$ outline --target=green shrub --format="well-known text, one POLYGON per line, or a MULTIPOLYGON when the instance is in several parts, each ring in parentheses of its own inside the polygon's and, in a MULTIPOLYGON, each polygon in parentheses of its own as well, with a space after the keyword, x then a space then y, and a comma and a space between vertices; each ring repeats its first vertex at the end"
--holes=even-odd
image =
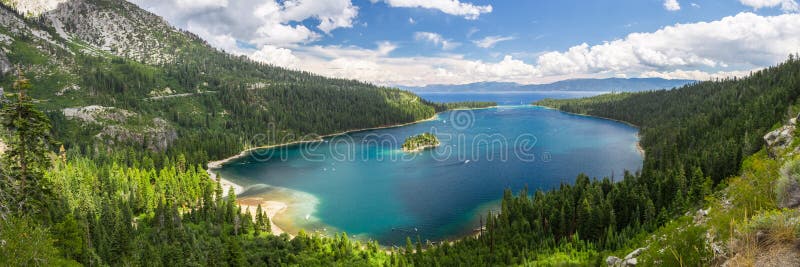
POLYGON ((701 225, 694 225, 689 217, 682 217, 666 225, 656 233, 656 237, 649 246, 638 259, 643 266, 701 266, 711 261, 713 257, 713 253, 705 238, 707 228, 701 225))
POLYGON ((752 217, 749 223, 745 224, 741 232, 754 235, 761 232, 763 236, 758 242, 768 245, 783 243, 793 243, 800 235, 800 211, 784 209, 785 210, 773 210, 752 217))
POLYGON ((79 266, 73 261, 66 261, 58 256, 59 252, 54 245, 54 241, 47 229, 27 218, 22 218, 12 217, 4 220, 0 219, 0 266, 79 266))
POLYGON ((777 198, 778 204, 782 202, 788 197, 788 193, 792 187, 798 186, 800 183, 800 160, 792 159, 786 162, 783 166, 780 171, 780 177, 776 181, 774 190, 777 198))

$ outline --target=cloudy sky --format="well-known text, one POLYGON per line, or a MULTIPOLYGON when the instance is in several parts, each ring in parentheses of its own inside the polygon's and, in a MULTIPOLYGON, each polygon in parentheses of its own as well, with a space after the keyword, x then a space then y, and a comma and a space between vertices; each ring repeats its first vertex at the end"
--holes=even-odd
POLYGON ((386 85, 460 84, 483 81, 506 81, 524 83, 543 83, 572 78, 607 77, 650 77, 704 79, 745 74, 752 70, 778 63, 792 53, 800 52, 800 5, 794 0, 569 0, 547 1, 425 0, 130 0, 139 6, 164 17, 175 26, 196 33, 214 46, 232 53, 246 55, 255 60, 293 69, 305 70, 328 76, 351 78, 386 85))

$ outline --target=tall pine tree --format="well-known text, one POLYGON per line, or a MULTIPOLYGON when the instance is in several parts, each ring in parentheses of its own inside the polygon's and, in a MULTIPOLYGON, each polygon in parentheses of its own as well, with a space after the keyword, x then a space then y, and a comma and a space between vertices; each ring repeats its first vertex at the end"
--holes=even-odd
POLYGON ((30 82, 25 78, 20 69, 17 81, 12 85, 16 92, 16 101, 5 104, 2 110, 2 123, 10 132, 11 136, 8 141, 8 150, 3 154, 4 190, 10 190, 8 195, 9 209, 29 214, 45 214, 46 202, 51 200, 50 187, 44 177, 44 173, 51 165, 51 160, 48 156, 50 147, 53 142, 50 134, 51 126, 48 118, 40 111, 35 108, 31 99, 26 93, 31 87, 30 82))

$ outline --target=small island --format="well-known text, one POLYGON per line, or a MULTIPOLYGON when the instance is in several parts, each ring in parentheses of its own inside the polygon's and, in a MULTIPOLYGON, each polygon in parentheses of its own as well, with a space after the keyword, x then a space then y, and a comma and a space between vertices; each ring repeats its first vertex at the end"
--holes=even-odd
POLYGON ((418 135, 417 135, 406 138, 402 146, 403 151, 408 153, 413 152, 418 152, 424 150, 428 148, 432 148, 438 146, 440 143, 437 137, 430 133, 423 133, 418 135))

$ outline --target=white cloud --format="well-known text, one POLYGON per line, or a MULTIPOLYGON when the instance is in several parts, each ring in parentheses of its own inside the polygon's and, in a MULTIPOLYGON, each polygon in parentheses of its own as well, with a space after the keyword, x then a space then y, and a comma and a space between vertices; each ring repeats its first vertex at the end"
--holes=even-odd
POLYGON ((220 7, 224 7, 228 6, 228 0, 176 0, 175 3, 179 8, 188 9, 198 9, 207 8, 220 7))
POLYGON ((476 33, 480 31, 479 29, 475 27, 471 27, 468 31, 466 35, 467 37, 468 38, 469 38, 476 33))
POLYGON ((351 0, 328 0, 324 1, 306 0, 296 0, 292 1, 282 1, 283 8, 279 14, 282 19, 282 22, 301 21, 311 18, 315 18, 320 21, 317 28, 326 33, 338 28, 351 28, 353 20, 358 15, 358 8, 352 5, 351 0))
POLYGON ((509 36, 488 36, 484 38, 479 40, 474 40, 473 43, 477 46, 483 48, 489 48, 493 47, 497 43, 505 41, 513 40, 516 38, 509 36))
POLYGON ((734 77, 743 77, 748 75, 755 70, 735 71, 720 71, 711 73, 698 70, 687 70, 676 69, 678 70, 662 72, 652 71, 646 72, 641 74, 640 77, 645 78, 653 78, 676 79, 705 80, 719 79, 723 78, 734 77))
POLYGON ((460 43, 452 41, 443 37, 439 34, 430 32, 417 32, 414 34, 414 38, 419 41, 423 41, 431 43, 442 47, 443 50, 450 50, 460 45, 460 43))
POLYGON ((694 2, 691 2, 690 5, 691 6, 695 8, 699 8, 702 7, 698 4, 694 2))
POLYGON ((215 34, 210 32, 207 28, 203 26, 199 26, 194 23, 189 21, 185 28, 186 30, 195 34, 199 36, 208 42, 212 46, 216 47, 229 52, 237 51, 238 49, 237 43, 235 38, 230 34, 215 34))
POLYGON ((250 58, 254 60, 278 66, 289 68, 295 68, 299 67, 300 60, 295 56, 291 50, 284 48, 277 47, 270 45, 264 45, 260 50, 256 51, 249 55, 250 58))
POLYGON ((203 38, 209 40, 229 37, 259 46, 266 45, 285 46, 315 41, 321 38, 321 34, 329 34, 334 30, 340 28, 350 28, 358 14, 358 8, 352 4, 350 0, 328 0, 324 1, 304 0, 279 1, 275 0, 256 1, 197 0, 130 0, 135 4, 162 16, 178 27, 193 31, 203 38), (312 29, 298 22, 307 22, 311 20, 317 24, 312 29))
MULTIPOLYGON (((581 44, 562 51, 519 54, 498 54, 499 61, 474 60, 451 54, 435 56, 395 57, 390 55, 398 46, 390 42, 378 42, 372 50, 354 46, 299 46, 291 50, 296 59, 286 56, 286 51, 277 51, 265 61, 280 65, 284 62, 294 62, 296 68, 334 77, 357 79, 387 85, 458 84, 485 81, 510 81, 522 83, 540 83, 572 78, 631 77, 657 77, 675 79, 695 79, 700 80, 747 75, 751 70, 763 68, 785 59, 788 54, 800 51, 800 14, 785 14, 777 16, 761 16, 751 13, 743 13, 716 21, 673 25, 648 33, 633 33, 624 38, 594 45, 581 44)), ((434 33, 419 33, 419 39, 442 46, 444 38, 434 33)))
POLYGON ((786 12, 795 12, 800 11, 800 5, 794 0, 740 0, 740 3, 744 5, 749 6, 757 10, 763 8, 780 7, 780 9, 786 12))
MULTIPOLYGON (((510 81, 524 83, 539 83, 571 78, 609 77, 614 76, 706 79, 731 75, 746 74, 749 70, 762 68, 784 60, 788 54, 800 51, 800 14, 790 13, 774 16, 763 16, 746 12, 714 21, 671 25, 652 32, 632 33, 623 38, 596 44, 580 44, 563 50, 496 53, 490 60, 470 59, 458 54, 438 54, 434 56, 397 57, 393 55, 399 44, 385 41, 376 43, 371 47, 331 45, 322 46, 310 44, 340 28, 352 27, 359 10, 348 0, 315 1, 305 0, 267 0, 254 4, 255 0, 242 1, 134 0, 144 7, 164 17, 174 24, 197 34, 214 46, 238 55, 246 55, 255 60, 281 66, 313 72, 327 76, 357 79, 382 84, 423 85, 437 83, 464 83, 484 81, 510 81), (250 45, 239 46, 243 42, 250 45)), ((433 44, 445 50, 453 49, 458 43, 433 32, 417 32, 412 38, 433 44)), ((478 45, 490 47, 506 36, 473 41, 478 45)), ((766 1, 763 5, 752 4, 753 8, 768 7, 766 1)), ((478 30, 472 27, 466 34, 470 36, 478 30)))
POLYGON ((797 52, 800 47, 800 14, 786 14, 778 16, 764 17, 751 13, 741 13, 716 21, 668 26, 651 33, 633 33, 622 39, 591 46, 584 44, 572 47, 566 51, 545 53, 537 59, 537 69, 544 75, 560 75, 574 73, 630 72, 662 71, 683 68, 725 68, 750 69, 766 66, 782 60, 791 53, 797 52))
POLYGON ((423 56, 415 57, 392 57, 391 53, 398 47, 395 43, 384 41, 376 43, 375 48, 367 49, 355 46, 326 45, 300 46, 290 49, 271 47, 263 48, 249 55, 251 59, 276 65, 308 71, 331 77, 362 80, 384 85, 424 85, 434 83, 464 83, 484 81, 510 81, 529 82, 535 71, 534 66, 507 55, 502 60, 494 62, 488 62, 466 59, 459 55, 451 55, 428 57, 423 56))
MULTIPOLYGON (((466 19, 473 20, 478 18, 482 14, 492 12, 492 6, 488 5, 482 6, 469 3, 463 3, 458 0, 381 0, 384 2, 390 6, 394 7, 415 8, 435 9, 447 14, 464 17, 466 19)), ((380 1, 380 0, 370 0, 374 3, 380 1)))
POLYGON ((663 4, 666 10, 673 11, 677 11, 681 9, 680 5, 677 0, 665 0, 663 4))

